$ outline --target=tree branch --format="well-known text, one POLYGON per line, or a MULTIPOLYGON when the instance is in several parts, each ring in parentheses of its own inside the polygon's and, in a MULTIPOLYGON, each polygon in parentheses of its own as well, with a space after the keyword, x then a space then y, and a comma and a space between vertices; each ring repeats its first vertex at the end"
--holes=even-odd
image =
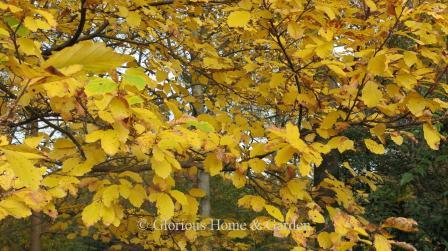
POLYGON ((86 20, 86 15, 87 11, 86 4, 86 0, 81 0, 80 19, 77 29, 72 37, 72 38, 61 44, 53 47, 46 50, 42 53, 43 55, 48 56, 50 55, 52 51, 59 51, 67 47, 74 45, 78 40, 84 28, 86 20))

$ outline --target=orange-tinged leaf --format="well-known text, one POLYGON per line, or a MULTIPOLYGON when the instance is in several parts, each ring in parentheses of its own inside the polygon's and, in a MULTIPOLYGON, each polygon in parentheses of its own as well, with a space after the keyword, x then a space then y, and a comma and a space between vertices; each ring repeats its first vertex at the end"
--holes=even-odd
POLYGON ((418 223, 414 220, 409 218, 399 217, 388 217, 384 222, 382 226, 385 227, 389 227, 393 228, 398 229, 405 232, 417 232, 418 230, 418 223))

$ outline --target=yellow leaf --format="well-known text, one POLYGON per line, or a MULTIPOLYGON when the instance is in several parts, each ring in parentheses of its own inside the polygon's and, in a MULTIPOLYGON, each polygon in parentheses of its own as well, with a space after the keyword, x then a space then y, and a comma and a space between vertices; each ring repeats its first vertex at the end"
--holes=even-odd
POLYGON ((129 24, 129 26, 133 28, 137 28, 140 25, 141 21, 141 17, 139 13, 135 11, 133 11, 128 14, 126 18, 127 24, 129 24))
MULTIPOLYGON (((16 218, 23 218, 31 215, 31 211, 23 202, 19 201, 16 200, 10 197, 7 198, 0 201, 0 210, 4 210, 9 215, 11 215, 16 218)), ((0 211, 0 214, 0 219, 2 218, 1 213, 0 211)))
POLYGON ((333 41, 328 41, 323 43, 322 43, 318 45, 315 49, 316 55, 320 57, 321 58, 325 58, 331 56, 333 52, 333 41))
POLYGON ((301 176, 304 176, 302 177, 309 175, 311 171, 311 165, 307 162, 305 160, 301 160, 298 167, 299 169, 299 173, 300 171, 301 176))
POLYGON ((330 20, 332 20, 336 18, 336 15, 333 9, 326 4, 323 4, 323 3, 319 5, 316 5, 315 9, 322 11, 328 16, 330 20))
POLYGON ((391 138, 394 143, 398 145, 401 145, 403 142, 403 137, 400 135, 391 135, 391 138))
POLYGON ((346 72, 342 71, 344 70, 342 69, 338 66, 330 64, 326 66, 330 67, 328 68, 330 69, 338 75, 342 77, 345 77, 347 75, 346 72))
POLYGON ((243 188, 246 183, 246 177, 245 175, 238 172, 233 172, 231 176, 231 178, 233 185, 237 188, 243 188))
POLYGON ((116 130, 111 130, 102 131, 98 130, 86 135, 85 140, 87 143, 91 143, 97 141, 97 140, 101 140, 101 146, 106 154, 113 156, 117 153, 120 145, 119 139, 118 139, 116 130))
POLYGON ((440 141, 441 137, 439 133, 436 128, 434 128, 431 124, 427 123, 424 123, 423 126, 424 137, 429 147, 434 150, 438 150, 439 148, 440 141))
POLYGON ((234 11, 228 16, 227 23, 229 26, 230 27, 242 27, 246 26, 249 21, 251 16, 250 12, 246 11, 234 11))
POLYGON ((3 10, 8 10, 12 12, 12 13, 16 13, 21 11, 24 10, 14 5, 8 4, 1 2, 0 3, 0 9, 3 10))
POLYGON ((250 203, 250 204, 252 208, 255 212, 259 212, 262 211, 266 204, 266 200, 259 196, 255 196, 251 198, 250 203))
POLYGON ((204 191, 202 189, 198 188, 193 188, 189 190, 189 194, 194 197, 201 198, 199 197, 204 197, 206 195, 204 191))
POLYGON ((391 245, 387 239, 382 235, 378 234, 375 234, 374 241, 374 246, 377 251, 391 251, 391 245))
POLYGON ((203 59, 203 63, 205 67, 205 68, 216 69, 222 69, 223 67, 223 66, 219 61, 217 58, 210 57, 206 57, 203 59))
POLYGON ((334 125, 339 117, 339 113, 336 111, 332 111, 331 113, 330 111, 322 121, 321 125, 319 126, 323 129, 331 129, 334 125))
POLYGON ((8 145, 9 141, 8 142, 8 137, 5 135, 0 135, 0 146, 3 146, 8 145))
POLYGON ((178 104, 175 103, 171 101, 166 100, 164 101, 165 103, 172 112, 176 120, 177 119, 178 119, 182 117, 183 116, 182 112, 178 109, 178 104))
POLYGON ((376 11, 377 9, 377 7, 375 3, 371 0, 365 0, 366 5, 370 8, 371 11, 376 11))
POLYGON ((131 184, 126 181, 126 182, 122 180, 121 179, 121 183, 125 183, 119 185, 119 192, 122 197, 126 199, 129 199, 129 196, 131 192, 132 186, 131 184))
POLYGON ((3 151, 6 155, 6 159, 8 162, 16 177, 20 180, 21 184, 34 190, 38 188, 41 181, 43 173, 42 173, 41 169, 36 168, 32 162, 25 155, 18 152, 8 150, 4 149, 3 151))
POLYGON ((320 232, 317 237, 320 248, 321 247, 325 249, 329 249, 332 245, 331 236, 328 232, 320 232))
POLYGON ((280 210, 277 208, 271 205, 265 205, 265 208, 268 213, 273 217, 278 220, 282 222, 284 221, 284 217, 280 210))
POLYGON ((19 51, 23 52, 26 55, 40 55, 40 54, 35 45, 33 40, 21 37, 17 39, 17 43, 19 47, 19 51))
POLYGON ((100 217, 100 210, 102 206, 101 205, 99 202, 93 202, 83 209, 82 215, 82 219, 84 223, 86 226, 90 226, 94 224, 99 221, 100 217))
POLYGON ((43 134, 38 136, 32 137, 27 137, 24 142, 27 145, 32 148, 36 148, 40 143, 42 140, 44 136, 43 134))
POLYGON ((405 51, 403 54, 404 58, 403 59, 405 63, 408 67, 410 67, 416 63, 417 63, 418 59, 416 55, 414 53, 409 51, 405 51))
POLYGON ((136 185, 135 185, 133 189, 131 189, 129 196, 129 202, 135 207, 139 208, 143 203, 147 195, 146 196, 146 192, 142 185, 138 184, 136 185))
POLYGON ((388 60, 386 55, 384 54, 377 55, 371 59, 370 60, 367 67, 368 72, 374 75, 380 75, 380 76, 384 75, 387 69, 388 65, 388 60))
POLYGON ((300 25, 293 21, 289 23, 287 27, 287 30, 290 36, 294 39, 298 39, 303 35, 304 29, 302 29, 300 25))
POLYGON ((170 195, 174 198, 175 198, 177 202, 179 202, 182 206, 183 204, 183 206, 188 204, 188 202, 187 198, 185 194, 177 190, 172 190, 168 192, 170 193, 170 195))
POLYGON ((276 88, 280 86, 284 83, 285 80, 284 75, 283 73, 273 73, 270 80, 269 85, 272 88, 276 88))
POLYGON ((371 134, 376 136, 380 139, 381 143, 385 144, 385 142, 384 133, 386 129, 386 125, 383 123, 378 123, 375 127, 371 128, 370 131, 371 134))
POLYGON ((416 77, 410 74, 406 73, 400 73, 400 74, 396 76, 396 83, 401 86, 409 90, 413 89, 416 84, 417 84, 417 80, 416 77))
POLYGON ((217 175, 222 170, 223 166, 222 167, 222 162, 217 158, 216 153, 212 152, 213 153, 209 153, 204 161, 204 165, 205 169, 209 172, 211 176, 217 175))
POLYGON ((333 149, 337 148, 340 153, 342 153, 348 150, 354 150, 354 142, 346 137, 342 136, 337 136, 339 137, 334 137, 326 144, 332 149, 333 149))
POLYGON ((167 220, 171 219, 174 215, 174 204, 172 200, 169 195, 165 194, 166 193, 161 193, 157 198, 156 206, 157 206, 158 213, 159 215, 162 220, 167 220))
POLYGON ((113 49, 105 46, 103 43, 94 43, 91 41, 82 41, 73 46, 64 49, 54 54, 43 64, 43 68, 46 68, 50 66, 57 68, 64 68, 73 65, 82 65, 84 70, 98 73, 108 71, 134 59, 132 57, 121 55, 113 51, 113 49))
POLYGON ((248 233, 246 231, 242 230, 232 230, 234 231, 229 231, 229 234, 228 232, 227 237, 232 238, 232 239, 235 238, 244 238, 246 237, 248 233))
POLYGON ((289 188, 290 193, 298 199, 302 200, 307 196, 306 187, 307 184, 306 181, 302 180, 294 179, 295 180, 290 180, 287 184, 288 190, 289 188))
POLYGON ((361 99, 366 105, 368 108, 374 107, 379 104, 379 103, 383 96, 382 92, 379 89, 378 85, 373 81, 368 81, 364 87, 362 91, 362 94, 361 99))
POLYGON ((25 17, 23 24, 25 25, 26 29, 27 28, 31 31, 35 32, 39 29, 41 29, 46 30, 51 28, 51 26, 46 22, 40 19, 36 19, 30 16, 25 17))
POLYGON ((255 173, 261 173, 265 170, 266 162, 260 159, 256 158, 249 160, 249 164, 252 169, 255 173))
POLYGON ((38 10, 40 9, 36 10, 35 9, 36 13, 37 13, 46 19, 47 22, 50 26, 55 27, 57 24, 57 22, 54 17, 51 13, 43 10, 38 10))
POLYGON ((384 154, 385 150, 384 146, 383 145, 378 143, 371 139, 365 139, 364 142, 366 146, 372 153, 379 154, 384 154))
POLYGON ((172 170, 172 168, 169 162, 164 159, 160 160, 153 156, 151 159, 151 168, 155 171, 156 175, 160 177, 165 179, 166 178, 169 176, 172 170))
POLYGON ((418 94, 414 92, 413 92, 406 97, 406 106, 413 115, 418 117, 423 115, 423 112, 426 106, 426 102, 424 98, 418 94))
POLYGON ((105 152, 106 153, 111 156, 115 155, 118 151, 120 144, 115 131, 113 130, 106 130, 108 131, 104 131, 104 132, 101 139, 101 146, 105 152))
POLYGON ((102 201, 103 203, 106 207, 110 207, 112 203, 118 199, 119 197, 119 186, 117 185, 111 185, 104 189, 103 193, 102 194, 102 201))
POLYGON ((121 173, 117 176, 122 177, 129 177, 133 180, 138 183, 142 183, 143 181, 143 180, 139 174, 134 172, 128 171, 126 171, 121 173))
POLYGON ((107 226, 108 226, 114 222, 116 218, 114 207, 112 205, 110 206, 101 206, 100 209, 100 213, 103 223, 107 226))
POLYGON ((279 166, 285 163, 289 160, 290 160, 294 153, 295 153, 295 149, 290 146, 285 146, 277 152, 277 153, 274 160, 276 165, 279 166))
POLYGON ((308 215, 311 220, 316 223, 325 223, 325 220, 322 214, 318 211, 314 209, 315 210, 312 210, 308 211, 308 215))
POLYGON ((117 120, 121 120, 126 118, 129 117, 130 114, 127 103, 121 99, 117 98, 113 98, 109 105, 109 106, 112 116, 117 120))

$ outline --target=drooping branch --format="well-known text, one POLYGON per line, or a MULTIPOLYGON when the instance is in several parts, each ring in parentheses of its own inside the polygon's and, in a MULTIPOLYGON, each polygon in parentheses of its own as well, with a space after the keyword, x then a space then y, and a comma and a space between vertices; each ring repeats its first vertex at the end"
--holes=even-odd
POLYGON ((86 0, 81 0, 80 19, 77 29, 71 38, 65 42, 59 45, 53 47, 46 50, 42 53, 45 57, 46 56, 50 55, 53 51, 59 51, 67 47, 74 45, 78 40, 78 39, 82 33, 83 30, 86 22, 86 17, 87 11, 86 0))

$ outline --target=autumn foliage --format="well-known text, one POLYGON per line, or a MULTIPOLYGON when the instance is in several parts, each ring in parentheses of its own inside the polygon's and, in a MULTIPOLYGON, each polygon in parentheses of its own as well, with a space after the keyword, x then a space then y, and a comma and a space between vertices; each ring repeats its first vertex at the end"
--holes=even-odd
MULTIPOLYGON (((445 119, 448 105, 447 65, 448 10, 443 1, 389 0, 318 1, 308 0, 164 0, 160 1, 98 0, 35 1, 7 0, 0 3, 0 220, 8 217, 23 218, 40 212, 53 221, 68 213, 76 224, 80 235, 102 235, 104 241, 119 240, 115 248, 134 245, 149 249, 186 249, 203 248, 250 249, 265 233, 283 240, 292 250, 350 250, 355 247, 391 250, 393 245, 410 250, 414 249, 411 245, 395 240, 388 230, 415 231, 418 224, 410 218, 385 218, 382 224, 371 224, 363 216, 367 195, 381 179, 374 171, 360 172, 338 157, 349 151, 367 151, 381 155, 388 151, 388 144, 400 145, 405 141, 425 140, 430 148, 437 150, 444 137, 439 131, 439 122, 445 119), (262 223, 267 231, 174 231, 137 229, 137 221, 205 222, 210 217, 201 213, 201 199, 212 196, 199 187, 198 174, 219 176, 247 192, 237 201, 229 202, 254 212, 253 222, 262 223), (275 223, 309 223, 308 227, 296 230, 272 228, 275 223), (366 138, 353 138, 347 132, 353 128, 366 132, 366 138), (412 134, 411 127, 423 129, 423 138, 412 134), (340 180, 337 170, 345 170, 350 176, 340 180)), ((236 216, 226 221, 239 221, 236 216)))

